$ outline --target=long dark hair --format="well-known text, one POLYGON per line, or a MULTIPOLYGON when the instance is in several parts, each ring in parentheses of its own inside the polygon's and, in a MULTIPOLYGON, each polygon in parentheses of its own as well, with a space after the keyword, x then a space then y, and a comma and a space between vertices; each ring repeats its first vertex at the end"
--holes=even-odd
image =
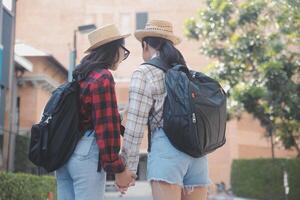
POLYGON ((95 49, 94 49, 87 55, 82 59, 80 63, 73 72, 73 77, 77 79, 80 79, 85 77, 92 71, 98 68, 104 68, 109 69, 115 65, 119 59, 120 55, 119 54, 119 48, 125 43, 124 39, 120 39, 103 45, 95 49))
POLYGON ((173 43, 169 40, 163 38, 157 37, 147 37, 143 38, 142 46, 143 46, 143 42, 145 42, 158 51, 159 51, 159 56, 167 65, 171 67, 174 64, 180 64, 185 66, 186 68, 186 63, 184 58, 180 51, 176 48, 174 47, 173 43))

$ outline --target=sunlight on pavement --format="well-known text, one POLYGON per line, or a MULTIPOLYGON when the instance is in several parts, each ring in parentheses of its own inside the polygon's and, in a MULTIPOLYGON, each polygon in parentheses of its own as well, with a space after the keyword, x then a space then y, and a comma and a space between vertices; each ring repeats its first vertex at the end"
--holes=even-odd
POLYGON ((147 182, 136 182, 136 184, 134 187, 130 187, 125 195, 121 195, 119 194, 121 193, 110 190, 106 192, 105 196, 105 200, 152 200, 151 189, 150 184, 147 182))

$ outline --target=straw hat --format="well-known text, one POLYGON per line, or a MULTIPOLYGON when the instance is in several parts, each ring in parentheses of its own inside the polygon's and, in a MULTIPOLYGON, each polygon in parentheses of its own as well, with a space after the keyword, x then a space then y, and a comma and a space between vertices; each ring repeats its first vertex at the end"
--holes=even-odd
POLYGON ((173 42, 174 45, 180 44, 181 40, 178 36, 174 35, 173 30, 173 26, 170 22, 161 20, 151 20, 146 24, 145 28, 141 30, 137 30, 135 33, 135 37, 140 41, 142 41, 143 38, 148 37, 159 37, 167 39, 173 42))
POLYGON ((114 24, 110 24, 112 25, 107 25, 99 28, 95 30, 88 34, 88 38, 90 43, 90 47, 85 51, 86 53, 91 51, 92 50, 110 42, 120 39, 125 38, 126 38, 131 35, 129 34, 121 34, 118 29, 114 24))

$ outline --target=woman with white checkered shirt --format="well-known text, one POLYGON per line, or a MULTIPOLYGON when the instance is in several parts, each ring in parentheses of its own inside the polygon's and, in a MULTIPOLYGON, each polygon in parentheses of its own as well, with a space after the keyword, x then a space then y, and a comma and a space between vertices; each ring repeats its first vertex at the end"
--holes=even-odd
MULTIPOLYGON (((208 165, 206 156, 199 158, 194 158, 174 148, 162 129, 163 125, 163 120, 162 118, 164 101, 167 94, 165 87, 165 75, 163 71, 151 65, 143 64, 138 67, 134 72, 132 76, 129 92, 129 102, 127 119, 122 151, 127 167, 132 171, 136 173, 139 159, 139 149, 144 133, 145 128, 149 120, 151 135, 151 150, 148 155, 147 172, 147 179, 150 181, 154 200, 198 200, 207 199, 207 186, 211 184, 208 174, 208 165)), ((143 58, 146 62, 156 57, 158 57, 169 66, 175 63, 187 66, 183 56, 173 45, 180 43, 180 39, 173 34, 172 24, 166 21, 158 20, 153 20, 147 23, 146 28, 135 33, 136 38, 142 43, 143 53, 143 58)))

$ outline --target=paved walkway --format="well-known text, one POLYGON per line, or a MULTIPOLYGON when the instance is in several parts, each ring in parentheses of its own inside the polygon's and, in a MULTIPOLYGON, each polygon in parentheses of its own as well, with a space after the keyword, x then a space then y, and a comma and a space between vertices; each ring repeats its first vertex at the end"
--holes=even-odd
POLYGON ((119 192, 115 192, 113 188, 112 183, 109 183, 109 187, 107 187, 107 190, 105 196, 105 200, 152 200, 151 190, 150 186, 148 182, 136 182, 136 184, 134 187, 130 187, 125 195, 120 196, 120 194, 119 192))
MULTIPOLYGON (((126 194, 121 196, 119 192, 116 191, 114 187, 112 182, 109 182, 108 185, 107 190, 106 188, 105 200, 152 200, 151 189, 150 184, 147 182, 142 182, 138 181, 137 183, 136 181, 136 186, 132 187, 129 188, 126 194)), ((231 197, 227 195, 218 195, 216 196, 211 196, 207 199, 210 200, 246 200, 248 199, 233 197, 231 197)))

